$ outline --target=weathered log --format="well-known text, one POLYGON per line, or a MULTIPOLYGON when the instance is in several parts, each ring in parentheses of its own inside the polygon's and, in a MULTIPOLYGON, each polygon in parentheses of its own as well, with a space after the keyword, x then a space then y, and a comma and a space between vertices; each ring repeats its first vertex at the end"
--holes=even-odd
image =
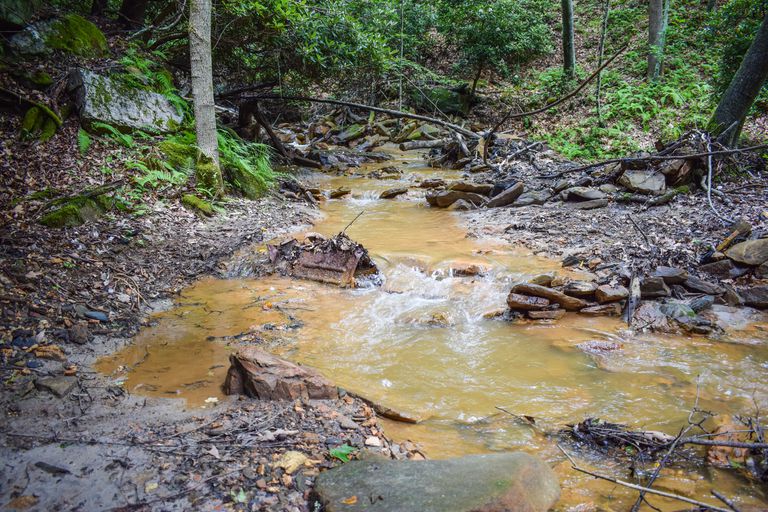
POLYGON ((451 142, 451 139, 438 139, 434 140, 427 140, 419 141, 421 140, 414 141, 404 142, 399 145, 399 150, 404 151, 419 149, 424 149, 437 148, 442 147, 451 142))

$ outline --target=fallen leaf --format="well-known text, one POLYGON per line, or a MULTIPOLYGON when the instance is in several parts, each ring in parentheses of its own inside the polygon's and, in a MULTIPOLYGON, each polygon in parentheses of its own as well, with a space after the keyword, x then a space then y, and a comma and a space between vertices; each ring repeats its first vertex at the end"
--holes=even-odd
POLYGON ((358 500, 356 495, 352 495, 354 496, 351 496, 342 500, 342 503, 348 505, 352 505, 356 504, 358 500))

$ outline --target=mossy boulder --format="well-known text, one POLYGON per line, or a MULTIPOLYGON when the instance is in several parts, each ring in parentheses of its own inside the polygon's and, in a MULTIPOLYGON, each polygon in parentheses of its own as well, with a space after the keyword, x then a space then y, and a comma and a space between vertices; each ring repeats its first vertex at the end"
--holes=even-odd
POLYGON ((69 14, 59 18, 41 21, 28 26, 23 30, 12 37, 10 41, 10 46, 16 53, 27 56, 46 55, 55 50, 59 50, 82 57, 100 57, 105 56, 110 52, 105 36, 98 27, 84 18, 75 14, 69 14))
POLYGON ((0 3, 0 27, 4 29, 9 29, 23 27, 30 21, 40 6, 40 0, 2 0, 0 3))
POLYGON ((69 199, 54 210, 48 213, 41 218, 39 222, 48 227, 54 228, 75 227, 94 220, 102 215, 114 206, 114 199, 105 195, 100 195, 95 197, 78 197, 69 199))
POLYGON ((255 176, 246 171, 236 167, 232 167, 227 169, 231 179, 232 185, 243 193, 244 196, 250 199, 255 199, 260 197, 264 194, 265 188, 264 183, 255 176))
POLYGON ((184 206, 192 210, 205 216, 212 216, 214 212, 213 208, 210 202, 204 200, 192 194, 187 194, 183 196, 181 201, 184 206))
POLYGON ((438 109, 445 114, 463 116, 467 116, 473 104, 471 93, 465 87, 451 88, 441 87, 423 90, 423 94, 417 90, 413 95, 411 100, 418 108, 427 112, 432 112, 438 109))
POLYGON ((97 74, 85 69, 75 69, 70 72, 68 87, 75 99, 75 105, 85 128, 90 129, 95 121, 126 130, 138 129, 152 133, 165 133, 178 130, 183 121, 183 117, 166 97, 160 94, 134 87, 121 81, 97 74))

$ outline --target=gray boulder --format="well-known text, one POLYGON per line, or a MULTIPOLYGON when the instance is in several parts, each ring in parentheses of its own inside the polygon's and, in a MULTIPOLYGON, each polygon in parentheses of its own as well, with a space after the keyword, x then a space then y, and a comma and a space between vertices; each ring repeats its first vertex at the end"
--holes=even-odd
POLYGON ((474 455, 445 460, 404 461, 369 459, 349 462, 320 474, 316 481, 313 498, 327 512, 345 511, 388 512, 485 512, 498 511, 545 512, 559 499, 560 489, 557 477, 547 464, 536 457, 520 452, 474 455))
POLYGON ((754 286, 754 287, 743 289, 739 291, 745 305, 761 309, 768 309, 768 286, 754 286))
POLYGON ((656 171, 638 170, 626 170, 619 179, 618 183, 631 191, 646 194, 662 194, 666 188, 666 182, 664 174, 656 171))
POLYGON ((124 129, 139 129, 154 133, 164 133, 178 130, 184 118, 165 96, 149 91, 139 89, 122 84, 112 79, 84 69, 75 69, 70 72, 68 85, 74 96, 76 106, 82 122, 86 127, 93 122, 100 122, 124 129))
POLYGON ((515 207, 519 207, 533 205, 542 205, 548 201, 551 196, 545 191, 530 191, 524 193, 517 198, 510 206, 515 207))
POLYGON ((604 199, 608 196, 605 193, 597 189, 580 186, 576 186, 563 190, 560 194, 561 199, 564 201, 591 201, 604 199))
POLYGON ((522 194, 524 190, 524 183, 519 182, 495 196, 485 205, 489 208, 501 207, 509 205, 515 202, 522 194))

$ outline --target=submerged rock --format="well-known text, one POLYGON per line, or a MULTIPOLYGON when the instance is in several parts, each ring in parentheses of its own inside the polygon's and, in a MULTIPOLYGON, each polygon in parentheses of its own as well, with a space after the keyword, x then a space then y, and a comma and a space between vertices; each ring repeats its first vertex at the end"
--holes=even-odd
POLYGON ((565 316, 566 312, 564 309, 556 309, 552 310, 530 311, 529 310, 526 314, 529 318, 537 320, 556 320, 560 319, 565 316))
POLYGON ((328 380, 314 371, 279 358, 255 347, 245 347, 230 356, 230 365, 223 388, 226 394, 244 394, 252 398, 263 400, 330 399, 338 398, 338 389, 328 380))
POLYGON ((514 293, 510 293, 507 298, 507 304, 510 309, 526 311, 531 310, 541 310, 549 307, 550 302, 547 298, 536 297, 514 293))
POLYGON ((395 188, 389 189, 382 192, 379 197, 381 199, 392 199, 400 195, 408 193, 408 187, 397 187, 395 188))
POLYGON ((399 461, 370 459, 349 462, 320 474, 315 483, 314 498, 326 512, 346 511, 391 512, 478 512, 507 511, 546 512, 559 498, 560 489, 557 477, 547 464, 535 457, 521 452, 482 455, 472 455, 454 459, 422 461, 399 461))
POLYGON ((451 205, 458 200, 463 200, 473 204, 476 206, 482 205, 488 199, 483 196, 472 192, 466 192, 455 190, 450 190, 429 194, 427 194, 426 199, 429 205, 445 208, 451 205))
POLYGON ((68 88, 73 93, 78 114, 85 126, 93 128, 92 123, 99 122, 125 129, 138 129, 155 133, 164 133, 178 130, 184 118, 164 95, 132 87, 110 78, 97 74, 85 69, 76 69, 70 72, 68 88))

